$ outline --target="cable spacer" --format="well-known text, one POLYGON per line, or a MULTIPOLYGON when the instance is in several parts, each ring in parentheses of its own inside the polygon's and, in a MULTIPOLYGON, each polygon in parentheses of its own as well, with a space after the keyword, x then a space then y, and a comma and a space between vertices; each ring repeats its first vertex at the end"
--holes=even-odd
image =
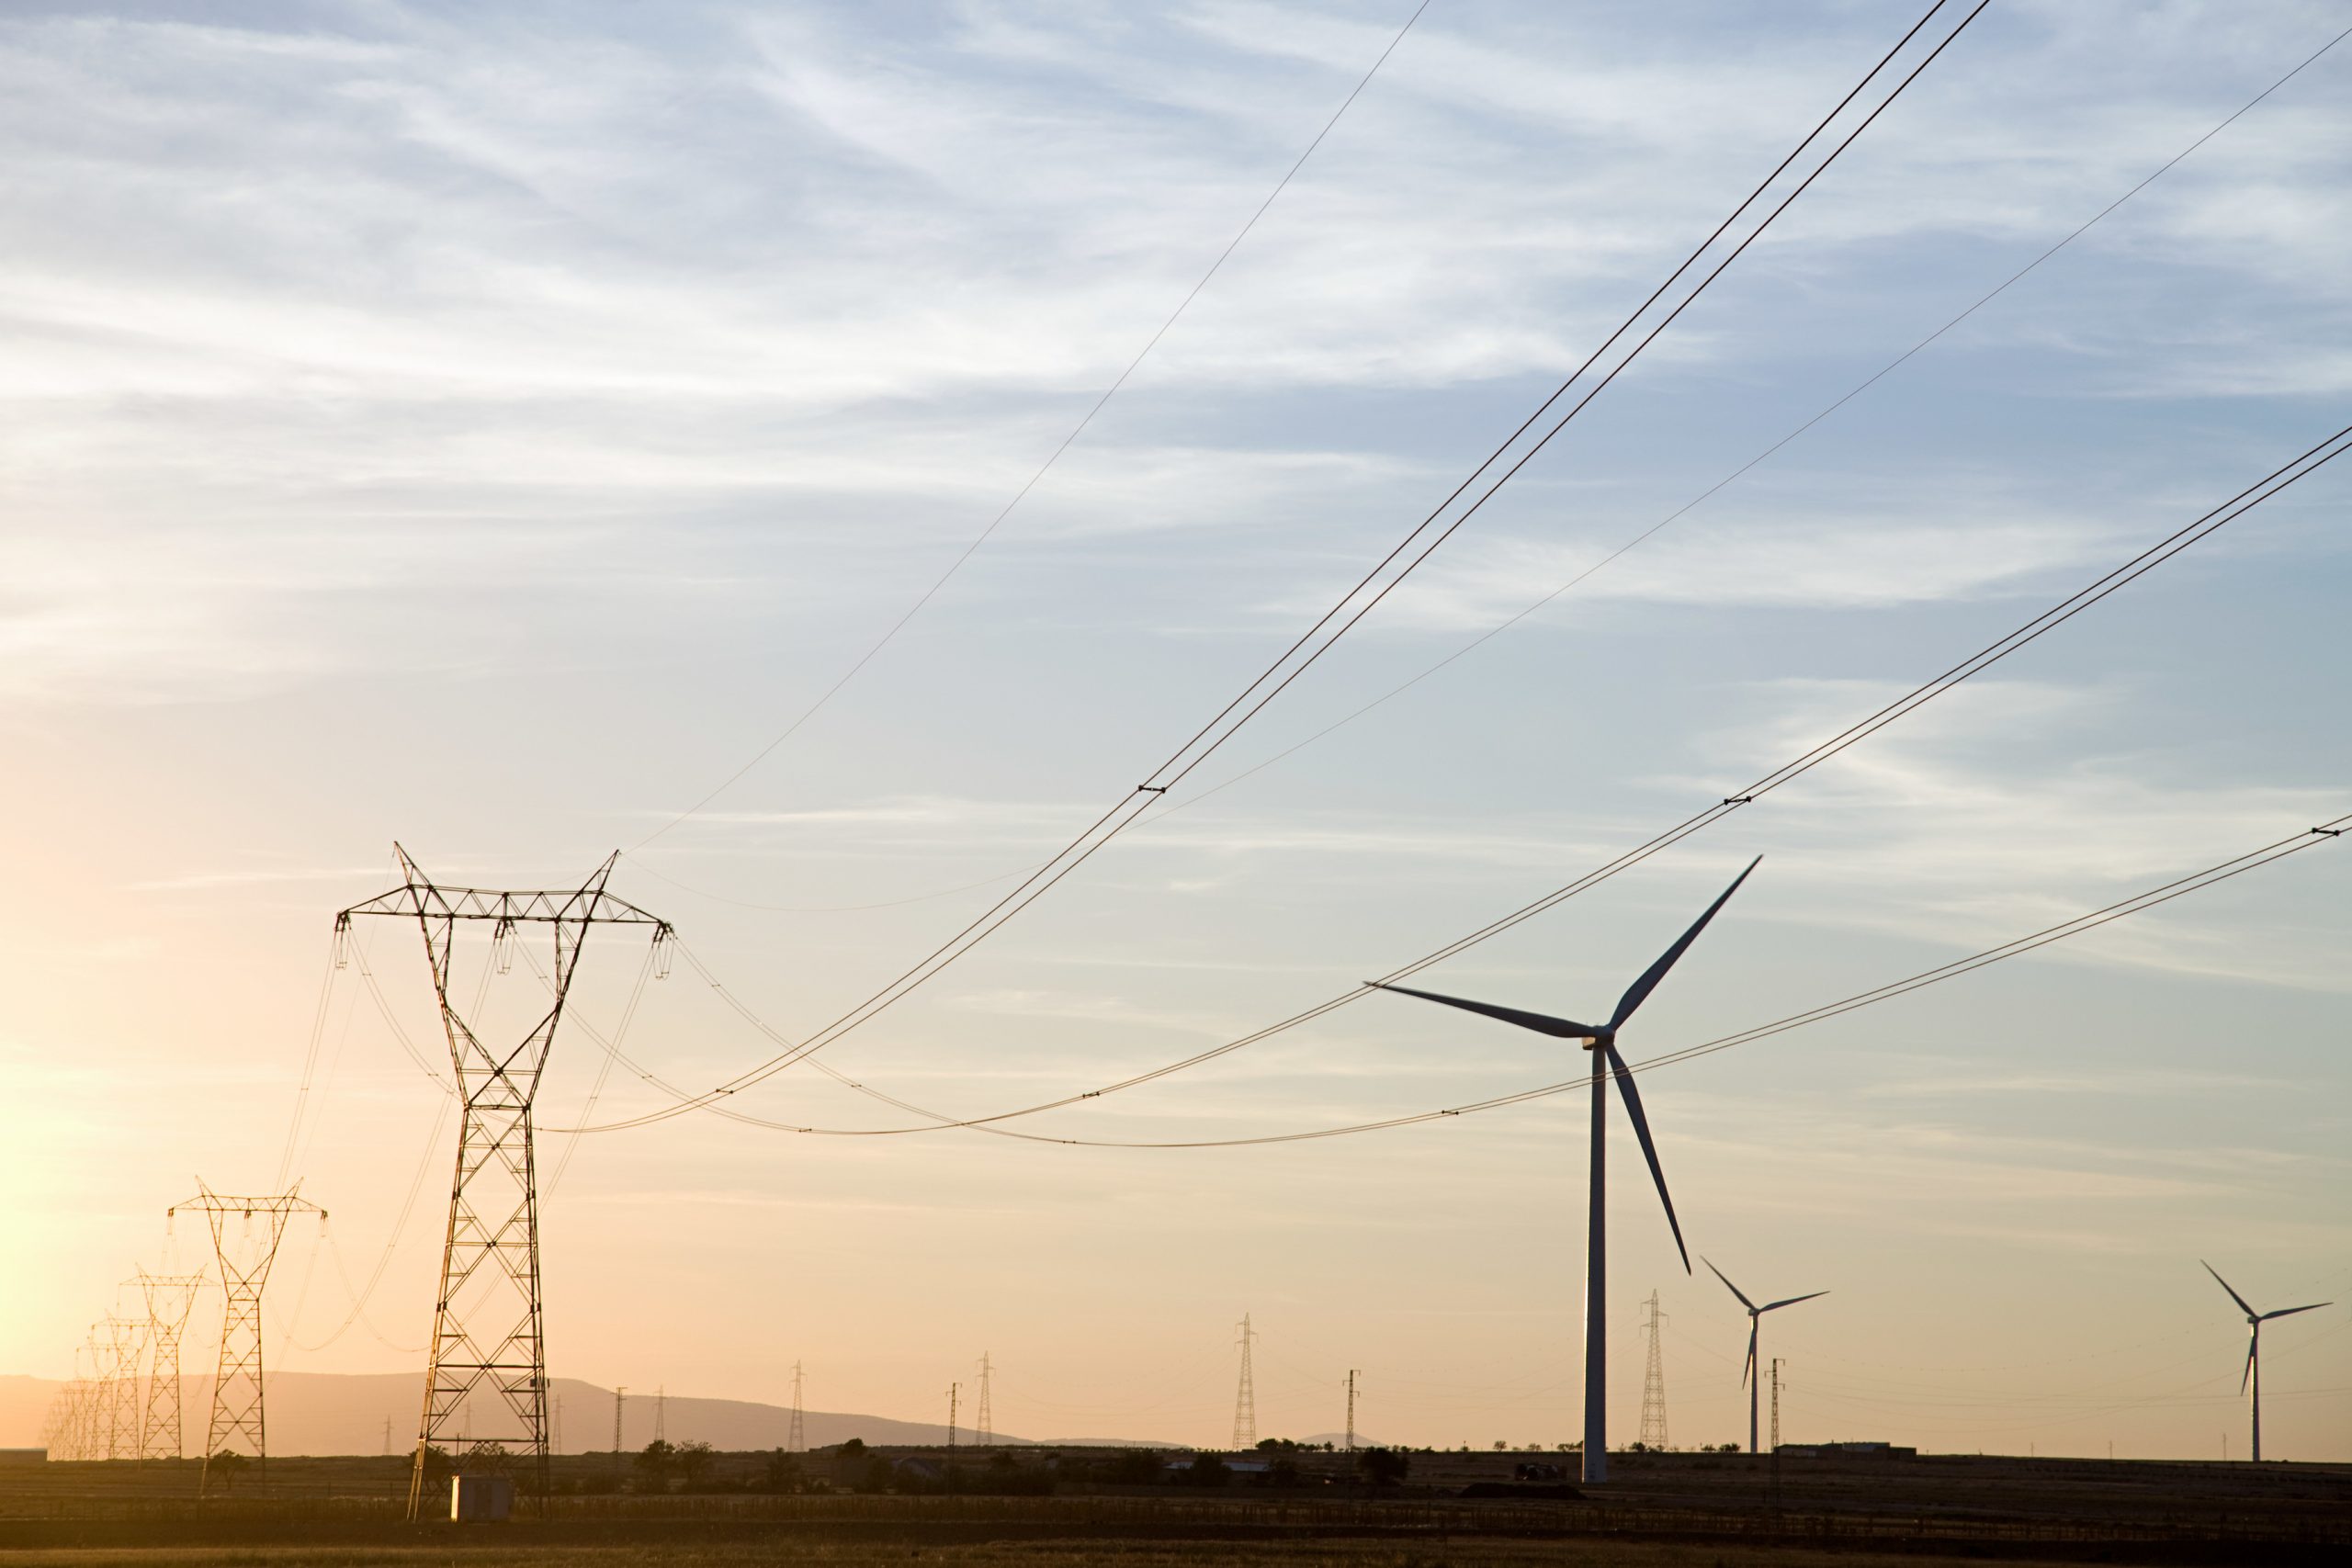
POLYGON ((1732 797, 1725 797, 1722 803, 1726 806, 1743 805, 1752 803, 1755 798, 1752 795, 1732 797))
POLYGON ((1168 786, 1154 786, 1147 784, 1138 784, 1136 789, 1139 793, 1152 793, 1164 795, 1168 791, 1168 786))
POLYGON ((2344 829, 2314 826, 2309 830, 2312 833, 2332 837, 2338 837, 2343 835, 2344 829))

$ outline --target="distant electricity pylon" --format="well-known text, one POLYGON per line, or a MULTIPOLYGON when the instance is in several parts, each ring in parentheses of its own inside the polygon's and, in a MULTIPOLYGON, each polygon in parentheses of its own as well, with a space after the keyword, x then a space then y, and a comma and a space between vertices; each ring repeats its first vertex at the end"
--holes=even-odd
POLYGON ((1643 1326, 1647 1336, 1647 1360, 1642 1407, 1639 1439, 1645 1448, 1663 1450, 1669 1445, 1662 1364, 1659 1327, 1668 1318, 1660 1310, 1658 1295, 1655 1289, 1645 1302, 1643 1326))
POLYGON ((1248 1314, 1238 1325, 1238 1343, 1240 1350, 1239 1374, 1231 1448, 1236 1451, 1253 1449, 1257 1441, 1252 1360, 1254 1332, 1248 1314))
POLYGON ((653 1438, 654 1442, 666 1442, 666 1385, 657 1385, 653 1438))
POLYGON ((947 1392, 948 1404, 947 1446, 951 1465, 956 1445, 957 1425, 957 1411, 960 1393, 960 1382, 951 1382, 947 1392))
POLYGON ((95 1363, 90 1376, 84 1375, 84 1362, 92 1347, 76 1348, 74 1376, 63 1393, 61 1426, 65 1437, 61 1448, 68 1459, 82 1460, 95 1457, 91 1416, 96 1399, 95 1363))
POLYGON ((615 1390, 615 1404, 613 1439, 614 1461, 616 1474, 620 1470, 624 1450, 623 1421, 626 1393, 625 1386, 616 1386, 615 1390))
POLYGON ((803 1371, 801 1362, 796 1360, 793 1370, 793 1393, 787 1439, 787 1450, 796 1453, 806 1452, 803 1399, 803 1371))
POLYGON ((978 1363, 978 1383, 975 1416, 976 1444, 986 1449, 993 1445, 993 1433, 991 1391, 992 1364, 989 1353, 985 1351, 978 1363))
POLYGON ((588 929, 595 924, 650 925, 657 950, 673 934, 668 923, 605 891, 616 852, 575 890, 507 891, 437 886, 395 845, 403 885, 337 914, 339 941, 356 915, 413 918, 422 932, 463 1111, 426 1384, 408 1498, 408 1517, 419 1516, 428 1449, 458 1421, 476 1390, 487 1384, 503 1399, 514 1427, 492 1440, 514 1441, 531 1456, 537 1496, 548 1494, 550 1421, 545 1353, 533 1130, 533 1104, 588 929), (487 1045, 458 1013, 451 997, 452 967, 459 922, 490 922, 493 950, 528 926, 547 926, 553 941, 552 1003, 518 1045, 487 1045))
POLYGON ((1351 1368, 1346 1376, 1346 1397, 1345 1451, 1354 1452, 1358 1446, 1356 1431, 1356 1407, 1358 1371, 1351 1368))
POLYGON ((103 1320, 106 1375, 104 1379, 100 1417, 103 1427, 103 1458, 109 1460, 138 1458, 141 1410, 140 1372, 142 1360, 144 1321, 111 1315, 103 1320))
POLYGON ((300 1183, 284 1194, 245 1197, 217 1195, 200 1182, 198 1195, 167 1211, 167 1222, 184 1206, 206 1214, 224 1293, 224 1312, 220 1357, 213 1386, 199 1494, 204 1490, 213 1458, 243 1443, 266 1473, 266 1453, 262 1311, 264 1290, 288 1223, 297 1213, 317 1213, 323 1231, 328 1212, 299 1196, 300 1183), (225 1225, 232 1214, 242 1218, 241 1235, 232 1241, 225 1225))
POLYGON ((134 1276, 146 1306, 149 1351, 149 1381, 139 1449, 141 1459, 185 1457, 180 1343, 196 1297, 206 1279, 205 1275, 153 1276, 141 1269, 134 1276))

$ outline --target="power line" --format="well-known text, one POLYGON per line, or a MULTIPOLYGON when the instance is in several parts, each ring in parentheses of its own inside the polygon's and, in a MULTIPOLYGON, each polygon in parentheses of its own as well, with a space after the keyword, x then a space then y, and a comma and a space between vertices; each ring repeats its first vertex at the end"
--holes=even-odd
MULTIPOLYGON (((2336 842, 2352 825, 2351 812, 2258 848, 2029 935, 1844 998, 1707 1042, 1630 1063, 1629 1073, 1647 1072, 1808 1026, 1946 981, 2150 909, 2318 846, 2336 842)), ((1022 1141, 1088 1147, 1149 1149, 1194 1149, 1272 1145, 1374 1133, 1509 1107, 1589 1088, 1588 1076, 1446 1108, 1326 1128, 1219 1139, 1116 1140, 1060 1136, 988 1127, 978 1129, 1022 1141)), ((828 1136, 883 1136, 942 1130, 937 1128, 838 1129, 763 1122, 777 1130, 828 1136)))
MULTIPOLYGON (((1781 451, 1950 333, 2075 242, 2344 41, 2352 28, 2336 34, 2060 239, 1883 366, 1690 500, 1548 592, 1399 684, 1251 766, 1180 801, 1167 802, 1139 818, 1137 828, 1148 828, 1276 765, 1384 705, 1551 604, 1781 451)), ((681 889, 732 907, 782 913, 848 913, 904 907, 954 896, 1035 873, 1043 867, 1030 863, 970 882, 900 898, 846 905, 787 906, 730 897, 694 887, 639 862, 637 869, 681 889)))
POLYGON ((699 800, 628 851, 632 856, 696 814, 764 761, 820 712, 932 602, 1079 439, 1177 322, 1313 155, 1427 9, 1430 0, 1422 0, 1304 150, 1175 308, 1030 477, 942 573, 852 666, 769 743, 699 800))
MULTIPOLYGON (((2335 842, 2352 823, 2352 812, 2271 844, 2043 931, 1853 996, 1736 1033, 1629 1064, 1630 1073, 1651 1071, 1819 1022, 1937 984, 2152 908, 2316 846, 2335 842)), ((1354 1124, 1294 1133, 1215 1140, 1130 1141, 1052 1137, 1042 1134, 1005 1132, 1001 1134, 1032 1141, 1101 1147, 1188 1148, 1246 1146, 1306 1141, 1386 1130, 1507 1107, 1589 1088, 1589 1076, 1454 1107, 1354 1124)))
POLYGON ((625 1124, 664 1119, 730 1096, 818 1052, 911 993, 1013 919, 1078 868, 1217 750, 1327 652, 1504 487, 1669 326, 1936 61, 1990 2, 1979 2, 1702 277, 1537 438, 1521 447, 1521 438, 1649 315, 1650 311, 1766 195, 1904 51, 1949 0, 1938 0, 1820 122, 1616 329, 1430 513, 1259 675, 1130 792, 1094 820, 1035 873, 921 960, 865 999, 781 1055, 690 1100, 625 1124), (1500 464, 1499 471, 1477 498, 1440 525, 1455 503, 1500 464), (1418 552, 1396 566, 1427 535, 1418 552))
MULTIPOLYGON (((1998 662, 2205 538, 2352 448, 2352 425, 2346 425, 2120 564, 1905 694, 1748 784, 1538 899, 1380 977, 1394 983, 1479 944, 1630 869, 1799 777, 1998 662)), ((848 1077, 821 1060, 813 1064, 821 1072, 864 1095, 934 1122, 934 1126, 863 1130, 876 1135, 969 1128, 1023 1137, 993 1124, 1104 1097, 1164 1077, 1258 1043, 1351 1003, 1372 988, 1363 985, 1251 1033, 1109 1084, 1010 1111, 961 1119, 926 1109, 848 1077)), ((608 1132, 641 1126, 706 1106, 734 1091, 729 1087, 690 1097, 631 1063, 641 1077, 676 1098, 673 1106, 582 1131, 608 1132)), ((683 943, 686 960, 729 1006, 771 1040, 798 1049, 730 993, 683 943)), ((811 1130, 718 1105, 716 1113, 753 1125, 795 1133, 811 1130)), ((758 1068, 735 1085, 769 1075, 758 1068)), ((777 1059, 785 1066, 808 1055, 777 1059)))
MULTIPOLYGON (((1532 603, 1395 687, 1259 762, 1182 801, 1165 804, 1144 818, 1145 827, 1197 804, 1282 761, 1385 705, 1551 604, 1781 451, 1963 322, 2077 240, 2352 35, 2349 27, 2328 40, 2155 169, 1946 321, 1697 495, 1532 603)), ((948 892, 964 891, 1019 874, 1011 872, 948 892)))

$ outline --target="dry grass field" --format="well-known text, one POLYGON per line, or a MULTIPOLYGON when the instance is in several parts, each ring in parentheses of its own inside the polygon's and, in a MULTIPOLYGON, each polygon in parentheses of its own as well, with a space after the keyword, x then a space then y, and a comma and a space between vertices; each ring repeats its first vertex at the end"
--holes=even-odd
MULTIPOLYGON (((944 1563, 1194 1568, 1278 1563, 1304 1568, 1524 1568, 1619 1564, 1631 1568, 1860 1568, 1987 1562, 2180 1564, 2334 1564, 2352 1552, 2352 1466, 2177 1464, 1962 1457, 1782 1461, 1776 1507, 1766 1464, 1736 1455, 1627 1455, 1609 1485, 1576 1498, 1463 1498, 1463 1487, 1509 1481, 1514 1454, 1415 1454, 1407 1483, 1379 1498, 1364 1496, 1344 1456, 1300 1455, 1296 1485, 1193 1488, 1064 1482, 1048 1495, 911 1495, 752 1490, 761 1456, 723 1456, 698 1490, 616 1488, 609 1457, 560 1460, 547 1514, 489 1527, 401 1521, 405 1465, 388 1459, 281 1459, 224 1497, 193 1498, 194 1466, 51 1465, 0 1472, 0 1567, 191 1564, 290 1568, 463 1562, 469 1568, 615 1563, 693 1565, 944 1563)), ((812 1456, 804 1474, 824 1486, 830 1468, 812 1456)))

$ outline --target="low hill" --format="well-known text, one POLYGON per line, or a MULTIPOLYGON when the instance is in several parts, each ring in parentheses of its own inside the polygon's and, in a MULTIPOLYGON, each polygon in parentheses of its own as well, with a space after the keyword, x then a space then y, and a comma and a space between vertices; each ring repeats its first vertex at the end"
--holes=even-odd
MULTIPOLYGON (((422 1390, 419 1373, 353 1375, 291 1371, 270 1376, 267 1398, 269 1448, 274 1454, 350 1455, 407 1450, 413 1439, 422 1390)), ((788 1408, 757 1402, 672 1395, 665 1402, 662 1428, 671 1442, 705 1441, 722 1450, 766 1450, 786 1446, 790 1419, 788 1408)), ((579 1380, 554 1379, 559 1452, 608 1451, 613 1444, 614 1391, 579 1380)), ((944 1425, 809 1409, 804 1416, 805 1440, 815 1449, 856 1437, 874 1444, 943 1445, 949 1436, 944 1425)), ((40 1445, 47 1416, 62 1386, 54 1380, 0 1374, 0 1447, 40 1445)), ((210 1392, 209 1376, 189 1376, 183 1383, 187 1450, 192 1455, 201 1450, 210 1392)), ((624 1405, 624 1447, 638 1450, 653 1438, 656 1401, 631 1392, 624 1405)), ((996 1434, 999 1444, 1025 1445, 1036 1440, 996 1434)), ((1055 1441, 1121 1444, 1126 1439, 1061 1439, 1055 1441)), ((973 1436, 968 1427, 957 1435, 967 1444, 973 1436)), ((492 1429, 485 1410, 481 1429, 492 1429)))

